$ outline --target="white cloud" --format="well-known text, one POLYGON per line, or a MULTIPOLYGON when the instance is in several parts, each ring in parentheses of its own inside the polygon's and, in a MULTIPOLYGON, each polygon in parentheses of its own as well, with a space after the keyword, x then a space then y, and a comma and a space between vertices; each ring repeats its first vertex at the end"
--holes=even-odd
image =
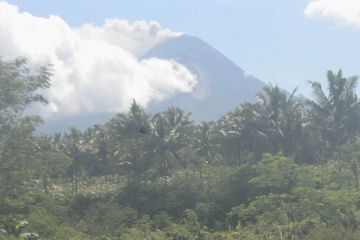
POLYGON ((318 16, 329 18, 333 18, 352 25, 360 26, 360 0, 311 0, 307 6, 304 13, 307 17, 311 17, 318 16))
POLYGON ((20 12, 16 6, 0 1, 0 55, 7 59, 22 56, 29 58, 32 63, 40 65, 50 63, 54 65, 54 73, 51 89, 46 93, 51 103, 46 108, 45 112, 47 117, 58 115, 95 112, 114 112, 127 110, 133 98, 144 106, 155 100, 162 100, 169 97, 178 92, 191 92, 197 82, 196 77, 184 66, 174 61, 153 58, 144 60, 136 58, 162 41, 182 35, 163 28, 156 22, 149 22, 141 21, 130 24, 126 21, 115 19, 106 20, 104 26, 95 26, 91 24, 86 24, 79 28, 74 29, 58 16, 51 16, 47 18, 37 17, 25 12, 20 12))
POLYGON ((158 22, 152 21, 148 22, 144 21, 136 21, 131 25, 128 21, 124 20, 116 19, 107 19, 103 26, 99 27, 92 24, 86 24, 81 27, 77 31, 82 38, 87 39, 95 39, 108 42, 108 43, 125 48, 129 50, 138 56, 140 56, 152 47, 165 40, 171 38, 180 36, 182 33, 177 32, 173 32, 167 29, 163 29, 158 22))

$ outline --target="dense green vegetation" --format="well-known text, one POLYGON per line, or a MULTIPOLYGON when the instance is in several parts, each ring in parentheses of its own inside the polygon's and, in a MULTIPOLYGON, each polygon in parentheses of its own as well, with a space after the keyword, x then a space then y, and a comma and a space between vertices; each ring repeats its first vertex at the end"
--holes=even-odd
POLYGON ((355 92, 357 77, 344 78, 341 72, 328 72, 326 92, 318 82, 311 82, 315 100, 301 99, 295 93, 289 94, 274 86, 267 86, 259 95, 256 103, 245 103, 215 122, 204 122, 198 125, 191 121, 191 116, 175 106, 161 113, 149 114, 134 101, 128 113, 120 113, 103 125, 97 125, 83 131, 73 128, 64 134, 40 135, 34 131, 42 119, 25 113, 30 105, 47 102, 38 92, 50 86, 51 73, 48 68, 28 69, 26 60, 18 59, 13 61, 0 61, 0 239, 42 239, 73 240, 90 239, 157 240, 170 239, 177 240, 276 239, 280 240, 291 239, 325 240, 360 239, 360 194, 359 190, 360 160, 360 103, 355 92))

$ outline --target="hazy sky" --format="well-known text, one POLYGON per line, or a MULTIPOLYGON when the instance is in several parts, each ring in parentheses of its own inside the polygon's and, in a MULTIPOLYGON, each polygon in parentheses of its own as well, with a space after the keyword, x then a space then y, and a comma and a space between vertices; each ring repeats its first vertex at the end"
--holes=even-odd
POLYGON ((217 0, 133 0, 129 1, 109 0, 18 0, 10 0, 6 2, 19 6, 20 11, 26 11, 36 16, 47 17, 51 15, 58 15, 72 27, 78 27, 86 23, 92 23, 96 25, 102 25, 107 18, 117 18, 127 20, 131 22, 137 20, 154 20, 160 23, 162 27, 202 38, 211 45, 219 50, 245 70, 265 82, 273 82, 287 89, 298 86, 301 93, 309 95, 309 89, 306 80, 324 81, 326 70, 337 70, 342 67, 345 75, 360 75, 360 0, 217 0))

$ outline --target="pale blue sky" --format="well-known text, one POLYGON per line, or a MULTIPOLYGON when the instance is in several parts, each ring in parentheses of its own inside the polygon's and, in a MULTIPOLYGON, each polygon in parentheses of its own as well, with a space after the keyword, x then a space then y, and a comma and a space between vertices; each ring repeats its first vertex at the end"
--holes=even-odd
POLYGON ((89 21, 100 26, 106 18, 119 18, 131 21, 140 20, 156 20, 164 27, 202 38, 211 45, 219 50, 248 72, 265 82, 273 82, 289 90, 298 86, 301 93, 308 95, 310 91, 306 80, 325 81, 325 72, 330 69, 335 70, 342 68, 346 76, 353 75, 360 75, 360 27, 349 26, 329 19, 305 17, 304 10, 309 1, 305 0, 206 0, 133 0, 129 1, 109 0, 35 0, 8 0, 8 2, 19 6, 21 11, 28 11, 34 15, 46 17, 51 14, 60 16, 72 26, 79 26, 89 21))

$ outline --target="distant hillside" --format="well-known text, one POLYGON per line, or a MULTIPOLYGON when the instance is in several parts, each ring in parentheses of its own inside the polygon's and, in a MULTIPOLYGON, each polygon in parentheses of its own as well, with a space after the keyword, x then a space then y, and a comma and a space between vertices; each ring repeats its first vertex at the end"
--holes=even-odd
POLYGON ((190 94, 178 94, 164 102, 152 103, 148 109, 153 112, 165 109, 170 106, 175 105, 193 113, 193 117, 197 120, 215 120, 241 103, 245 101, 254 101, 256 94, 266 85, 254 77, 245 75, 244 71, 221 53, 200 39, 186 35, 183 36, 166 41, 156 46, 144 55, 143 58, 156 57, 166 59, 173 59, 185 65, 190 70, 198 76, 199 83, 194 92, 190 94))

